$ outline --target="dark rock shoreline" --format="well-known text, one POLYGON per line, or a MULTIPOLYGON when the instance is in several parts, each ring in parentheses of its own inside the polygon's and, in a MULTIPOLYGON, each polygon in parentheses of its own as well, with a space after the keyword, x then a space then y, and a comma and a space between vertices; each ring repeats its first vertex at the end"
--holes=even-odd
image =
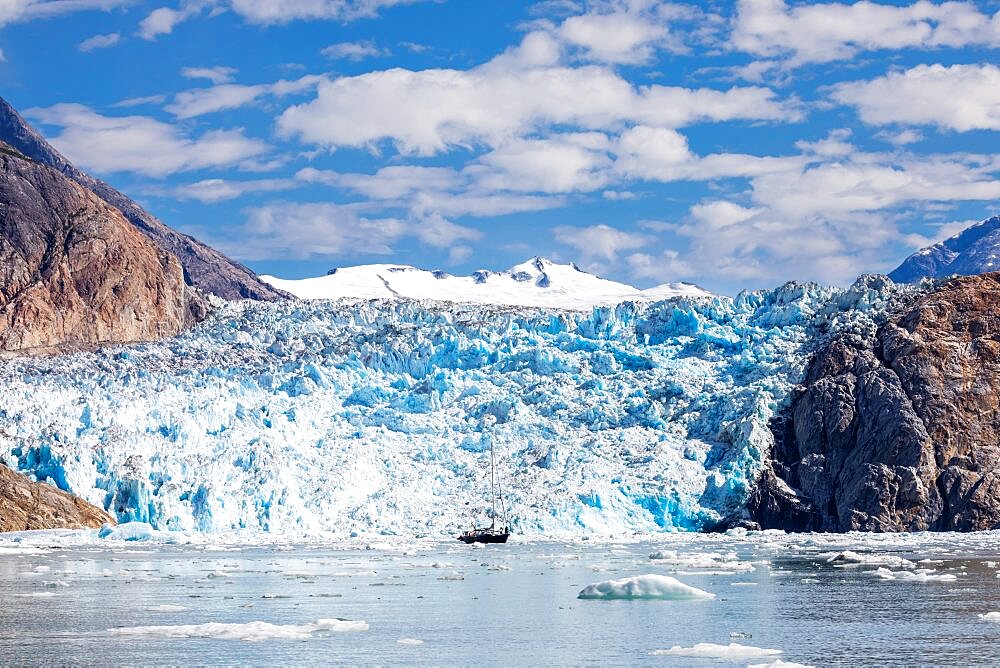
POLYGON ((918 298, 904 313, 881 326, 871 340, 855 337, 838 337, 823 347, 812 359, 804 385, 787 412, 772 422, 775 441, 772 469, 765 472, 748 505, 752 525, 789 530, 852 531, 988 530, 1000 526, 1000 272, 952 279, 918 298))

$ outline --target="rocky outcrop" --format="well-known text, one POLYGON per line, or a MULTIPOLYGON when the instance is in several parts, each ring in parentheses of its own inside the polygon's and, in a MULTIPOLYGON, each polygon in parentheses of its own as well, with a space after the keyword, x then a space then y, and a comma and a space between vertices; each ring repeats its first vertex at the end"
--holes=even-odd
POLYGON ((892 280, 901 283, 915 282, 923 278, 942 278, 954 275, 972 275, 1000 270, 1000 216, 995 216, 967 228, 960 233, 934 245, 924 248, 911 255, 889 275, 892 280))
POLYGON ((148 340, 174 335, 206 316, 205 298, 185 284, 182 268, 174 256, 159 249, 129 223, 120 212, 60 172, 28 158, 6 144, 0 143, 0 351, 148 340))
POLYGON ((46 483, 34 482, 0 463, 0 532, 63 528, 99 528, 106 523, 115 524, 114 519, 101 509, 46 483))
POLYGON ((158 247, 176 257, 181 263, 186 281, 194 286, 228 300, 239 299, 272 300, 292 298, 291 296, 261 281, 253 272, 193 238, 172 229, 144 210, 132 200, 108 184, 92 177, 76 168, 23 119, 11 105, 0 97, 0 139, 27 157, 56 169, 122 213, 124 217, 158 247))
POLYGON ((803 389, 787 414, 773 425, 776 438, 773 471, 767 471, 749 507, 757 522, 766 527, 805 530, 851 531, 978 530, 1000 528, 1000 273, 955 278, 917 299, 905 313, 880 327, 872 340, 844 337, 833 340, 813 358, 803 389))

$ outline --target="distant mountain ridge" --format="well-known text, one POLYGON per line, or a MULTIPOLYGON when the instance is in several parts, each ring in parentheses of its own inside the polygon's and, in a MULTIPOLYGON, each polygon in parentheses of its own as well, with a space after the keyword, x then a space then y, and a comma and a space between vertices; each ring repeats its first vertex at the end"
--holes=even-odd
POLYGON ((119 210, 129 222, 150 239, 160 248, 176 257, 183 268, 185 279, 189 284, 228 300, 247 298, 266 301, 290 298, 286 294, 259 280, 255 273, 195 239, 170 228, 126 196, 108 184, 79 170, 46 141, 6 100, 0 97, 0 139, 27 157, 53 168, 95 194, 106 203, 119 210))
POLYGON ((898 267, 889 274, 892 281, 904 283, 914 282, 926 277, 940 278, 952 275, 975 275, 1000 270, 1000 216, 995 216, 967 228, 960 233, 934 245, 924 248, 911 255, 898 267))
POLYGON ((562 264, 540 257, 534 257, 505 271, 479 270, 468 276, 457 276, 438 270, 426 270, 406 265, 384 264, 363 265, 335 269, 320 277, 290 280, 264 275, 261 280, 303 299, 408 299, 582 310, 627 301, 658 301, 675 297, 699 297, 714 296, 710 292, 689 283, 669 283, 645 290, 602 278, 582 270, 573 263, 562 264))

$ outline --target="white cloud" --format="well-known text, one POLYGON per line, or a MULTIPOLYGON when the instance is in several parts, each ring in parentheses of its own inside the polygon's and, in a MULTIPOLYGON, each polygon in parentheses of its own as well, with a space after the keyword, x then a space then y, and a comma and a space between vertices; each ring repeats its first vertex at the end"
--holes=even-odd
POLYGON ((651 60, 657 44, 664 44, 669 33, 665 25, 649 16, 622 11, 607 13, 590 13, 567 18, 559 27, 557 33, 562 40, 573 46, 582 48, 587 59, 599 62, 622 64, 642 64, 651 60))
POLYGON ((224 66, 215 66, 213 67, 188 67, 182 68, 181 73, 182 76, 189 79, 207 79, 213 84, 217 85, 232 82, 237 71, 235 68, 224 66))
POLYGON ((395 6, 418 2, 426 0, 229 0, 231 9, 251 23, 266 24, 283 24, 298 20, 333 20, 346 22, 377 16, 381 10, 395 6))
POLYGON ((374 42, 367 40, 364 41, 348 42, 343 42, 332 44, 322 49, 321 54, 327 58, 336 59, 344 59, 354 61, 361 61, 373 57, 380 57, 389 55, 389 50, 377 47, 374 42))
POLYGON ((860 52, 884 49, 959 47, 973 45, 1000 46, 1000 14, 990 16, 979 11, 975 4, 968 2, 945 2, 938 4, 925 0, 901 6, 862 1, 851 4, 833 3, 805 4, 790 6, 783 0, 739 0, 731 38, 731 48, 761 56, 787 58, 791 66, 807 63, 818 63, 847 59, 860 52))
POLYGON ((178 9, 163 7, 155 9, 140 22, 137 34, 143 39, 151 41, 162 35, 171 34, 176 26, 200 13, 204 7, 204 3, 189 3, 178 9))
POLYGON ((588 192, 602 188, 611 178, 610 167, 612 162, 607 153, 609 143, 607 137, 600 133, 579 133, 553 136, 545 139, 527 139, 510 141, 478 158, 475 164, 467 168, 468 173, 474 175, 480 188, 490 190, 559 193, 578 191, 588 192))
POLYGON ((88 52, 99 49, 111 47, 119 43, 121 38, 120 33, 112 33, 108 34, 98 34, 84 40, 78 45, 78 49, 82 52, 88 52))
POLYGON ((631 233, 603 224, 584 227, 562 226, 555 227, 553 231, 554 236, 557 241, 575 249, 584 261, 590 261, 594 259, 601 259, 611 262, 616 261, 620 252, 642 248, 650 242, 648 235, 631 233))
POLYGON ((868 124, 881 125, 894 123, 909 124, 927 124, 958 131, 981 129, 1000 130, 1000 68, 992 64, 977 65, 921 65, 902 72, 893 72, 873 80, 842 83, 835 86, 831 97, 840 103, 856 107, 862 119, 868 124))
POLYGON ((389 255, 394 252, 393 245, 406 238, 413 238, 431 247, 445 249, 452 248, 464 241, 473 241, 482 237, 479 231, 453 223, 440 216, 432 216, 419 220, 405 220, 393 217, 368 217, 360 206, 328 203, 295 203, 279 202, 247 210, 247 221, 230 240, 221 244, 223 249, 238 258, 248 260, 300 258, 332 256, 389 255))
POLYGON ((237 181, 213 178, 181 185, 171 189, 170 194, 179 199, 191 199, 206 203, 214 203, 234 199, 252 193, 273 192, 291 189, 301 185, 293 179, 261 179, 242 181, 237 181))
POLYGON ((412 71, 399 68, 321 82, 314 101, 287 109, 277 120, 282 135, 300 137, 303 141, 331 147, 369 147, 387 139, 403 154, 431 155, 454 148, 483 143, 492 146, 556 125, 572 126, 585 130, 601 130, 630 122, 674 128, 699 121, 752 120, 786 120, 798 118, 799 110, 776 99, 773 91, 760 87, 732 88, 726 91, 662 86, 637 87, 606 68, 595 66, 571 68, 552 63, 559 55, 548 38, 533 32, 521 44, 485 64, 467 71, 443 69, 412 71))
POLYGON ((308 75, 295 80, 280 80, 270 84, 248 85, 225 83, 206 88, 194 89, 177 93, 169 105, 164 108, 179 118, 191 118, 228 109, 238 108, 251 103, 265 96, 281 97, 305 92, 316 86, 324 78, 317 75, 308 75))
POLYGON ((40 123, 60 127, 60 133, 50 138, 52 143, 78 165, 102 173, 129 171, 157 177, 173 173, 212 167, 233 166, 263 155, 270 149, 264 142, 246 137, 242 129, 207 131, 196 137, 186 136, 181 128, 143 116, 106 117, 81 104, 58 104, 51 107, 28 109, 26 115, 40 123))
POLYGON ((47 18, 91 10, 97 10, 108 11, 129 4, 129 0, 4 0, 0 5, 0 26, 16 22, 47 18))
POLYGON ((658 283, 670 282, 696 275, 699 273, 677 250, 667 249, 657 254, 643 253, 636 253, 629 255, 626 259, 629 270, 633 277, 640 280, 652 280, 658 283))

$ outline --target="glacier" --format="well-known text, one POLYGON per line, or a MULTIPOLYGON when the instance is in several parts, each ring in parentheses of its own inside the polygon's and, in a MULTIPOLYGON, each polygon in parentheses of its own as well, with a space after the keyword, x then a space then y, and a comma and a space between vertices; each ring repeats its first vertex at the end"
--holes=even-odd
POLYGON ((122 522, 144 522, 157 531, 270 533, 344 538, 377 534, 441 538, 485 519, 488 508, 490 446, 495 449, 504 496, 515 533, 562 537, 704 530, 744 505, 774 443, 768 423, 788 402, 813 350, 824 338, 843 331, 869 336, 901 296, 921 289, 868 275, 846 289, 793 282, 771 291, 617 304, 579 311, 404 300, 217 303, 213 316, 187 333, 162 341, 49 357, 16 357, 0 361, 0 460, 38 480, 47 481, 108 510, 122 522))

